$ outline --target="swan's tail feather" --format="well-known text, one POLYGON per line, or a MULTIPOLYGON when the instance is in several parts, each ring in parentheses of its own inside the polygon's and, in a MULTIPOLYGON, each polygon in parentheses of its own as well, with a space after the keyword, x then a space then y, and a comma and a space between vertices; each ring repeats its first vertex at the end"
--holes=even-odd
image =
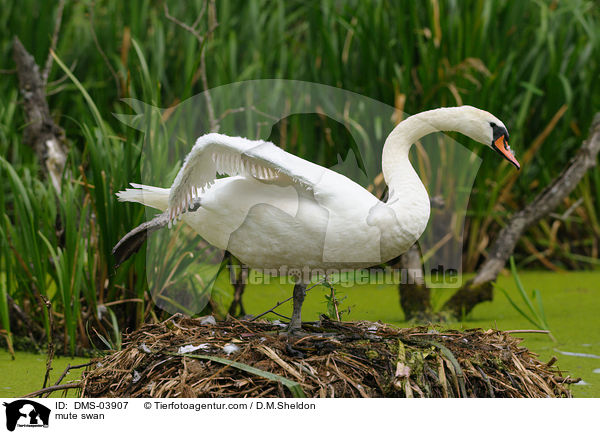
POLYGON ((135 202, 164 211, 168 208, 168 205, 170 189, 161 188, 152 186, 131 183, 132 188, 128 188, 125 190, 116 193, 119 201, 130 202, 135 202))

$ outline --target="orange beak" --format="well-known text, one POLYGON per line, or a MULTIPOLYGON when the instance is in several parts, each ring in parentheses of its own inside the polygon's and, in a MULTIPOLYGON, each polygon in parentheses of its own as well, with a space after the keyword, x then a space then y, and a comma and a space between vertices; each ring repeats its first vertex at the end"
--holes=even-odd
POLYGON ((517 160, 512 150, 508 144, 506 140, 504 134, 494 141, 494 148, 518 169, 520 169, 520 165, 517 160))

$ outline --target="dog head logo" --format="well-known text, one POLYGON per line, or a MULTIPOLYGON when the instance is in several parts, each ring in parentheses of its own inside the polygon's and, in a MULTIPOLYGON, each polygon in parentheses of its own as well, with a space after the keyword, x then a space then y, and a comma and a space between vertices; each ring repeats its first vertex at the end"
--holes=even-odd
POLYGON ((14 431, 16 427, 48 427, 50 414, 50 409, 39 403, 29 400, 23 399, 8 403, 4 403, 6 415, 6 426, 9 431, 14 431))

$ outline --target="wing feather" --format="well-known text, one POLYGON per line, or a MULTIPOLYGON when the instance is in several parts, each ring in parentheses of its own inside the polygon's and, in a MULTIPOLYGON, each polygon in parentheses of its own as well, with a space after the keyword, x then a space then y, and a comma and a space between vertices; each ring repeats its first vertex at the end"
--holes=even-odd
POLYGON ((294 183, 308 190, 313 190, 327 169, 286 152, 272 143, 259 140, 255 141, 240 137, 232 137, 221 134, 211 133, 198 138, 193 148, 187 156, 170 189, 168 213, 170 221, 179 218, 209 186, 213 184, 218 174, 223 175, 252 177, 265 181, 270 181, 290 185, 294 183))

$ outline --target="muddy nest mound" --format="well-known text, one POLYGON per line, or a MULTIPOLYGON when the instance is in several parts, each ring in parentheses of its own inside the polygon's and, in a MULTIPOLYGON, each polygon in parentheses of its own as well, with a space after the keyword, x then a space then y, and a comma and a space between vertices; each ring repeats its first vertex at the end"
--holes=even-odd
POLYGON ((216 323, 212 317, 193 319, 176 316, 162 323, 146 325, 126 337, 123 349, 97 360, 93 369, 84 372, 80 385, 83 397, 385 397, 571 397, 568 384, 579 381, 563 374, 550 363, 543 363, 526 348, 519 346, 521 340, 508 333, 496 330, 440 331, 425 327, 399 329, 386 324, 365 322, 341 323, 324 318, 315 323, 304 323, 305 336, 287 336, 281 323, 230 320, 216 323))

